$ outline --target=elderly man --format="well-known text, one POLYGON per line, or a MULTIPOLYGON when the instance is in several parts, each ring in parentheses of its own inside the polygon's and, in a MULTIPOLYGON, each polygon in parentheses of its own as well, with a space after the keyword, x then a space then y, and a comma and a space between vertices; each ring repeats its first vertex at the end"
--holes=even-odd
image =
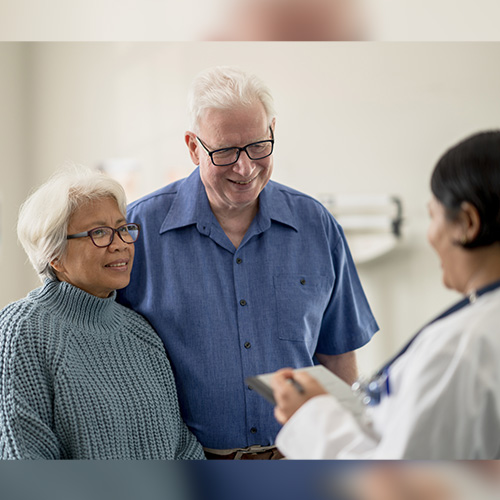
POLYGON ((274 136, 276 123, 271 93, 259 79, 236 68, 217 67, 200 74, 193 83, 189 100, 192 125, 184 137, 192 160, 197 167, 189 177, 165 187, 131 204, 127 215, 144 228, 144 236, 136 245, 136 256, 130 286, 123 291, 120 300, 145 316, 162 338, 173 366, 183 418, 205 448, 209 458, 277 458, 273 445, 279 426, 274 419, 272 406, 244 384, 245 377, 276 370, 284 366, 301 367, 320 362, 351 383, 357 376, 354 350, 365 344, 378 329, 361 286, 341 229, 324 207, 308 196, 272 181, 274 136))

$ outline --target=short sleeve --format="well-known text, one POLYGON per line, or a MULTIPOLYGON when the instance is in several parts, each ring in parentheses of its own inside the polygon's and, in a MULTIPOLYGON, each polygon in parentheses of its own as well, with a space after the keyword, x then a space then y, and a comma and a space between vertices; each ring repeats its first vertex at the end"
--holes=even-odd
POLYGON ((332 263, 335 273, 335 281, 331 298, 324 314, 316 352, 324 354, 340 354, 354 350, 366 344, 378 330, 378 326, 373 315, 364 292, 346 240, 342 229, 330 214, 326 214, 326 221, 332 257, 332 263))

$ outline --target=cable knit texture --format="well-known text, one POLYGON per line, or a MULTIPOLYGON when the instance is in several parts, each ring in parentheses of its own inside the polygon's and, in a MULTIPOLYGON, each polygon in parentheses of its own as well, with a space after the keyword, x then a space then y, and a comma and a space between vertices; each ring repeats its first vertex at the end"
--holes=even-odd
POLYGON ((146 320, 133 311, 116 303, 115 296, 103 299, 91 295, 67 283, 47 280, 44 286, 33 291, 25 298, 9 305, 0 312, 0 457, 7 459, 204 459, 202 447, 181 419, 172 371, 161 340, 146 320))

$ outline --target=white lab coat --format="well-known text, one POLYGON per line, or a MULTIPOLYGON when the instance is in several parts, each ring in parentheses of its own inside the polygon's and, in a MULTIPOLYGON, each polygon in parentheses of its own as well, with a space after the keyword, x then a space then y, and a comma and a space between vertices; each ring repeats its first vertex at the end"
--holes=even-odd
POLYGON ((430 325, 419 335, 407 351, 390 368, 391 395, 383 398, 380 405, 366 408, 366 414, 369 425, 363 426, 331 396, 325 395, 311 399, 298 410, 285 425, 278 435, 276 441, 277 447, 289 459, 500 459, 500 288, 479 297, 477 301, 430 325))

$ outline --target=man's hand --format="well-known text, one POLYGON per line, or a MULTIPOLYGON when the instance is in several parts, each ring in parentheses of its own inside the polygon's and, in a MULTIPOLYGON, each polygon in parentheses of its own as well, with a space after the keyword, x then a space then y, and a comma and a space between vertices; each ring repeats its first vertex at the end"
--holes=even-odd
POLYGON ((275 418, 282 424, 286 423, 293 414, 308 400, 318 395, 327 394, 327 391, 312 377, 306 373, 294 370, 290 368, 285 368, 276 372, 271 380, 271 384, 276 402, 276 406, 274 412, 275 418), (290 382, 292 378, 305 390, 301 394, 294 385, 290 382))

